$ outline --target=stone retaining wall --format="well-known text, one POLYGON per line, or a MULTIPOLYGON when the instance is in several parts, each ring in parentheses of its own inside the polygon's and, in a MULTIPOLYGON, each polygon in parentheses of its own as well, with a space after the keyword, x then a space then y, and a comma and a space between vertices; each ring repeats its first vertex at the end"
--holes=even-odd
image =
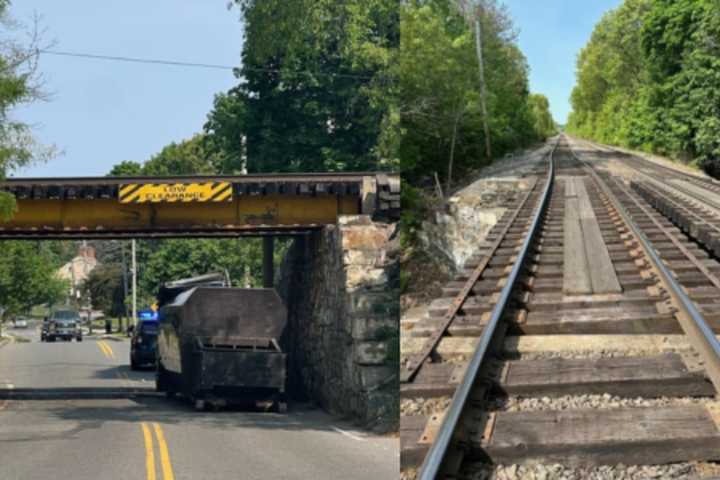
POLYGON ((452 272, 457 272, 463 267, 468 258, 474 254, 491 229, 506 211, 506 206, 529 188, 528 177, 539 162, 543 160, 552 146, 548 143, 542 147, 518 156, 501 160, 483 170, 479 179, 450 197, 442 209, 434 212, 428 221, 423 222, 419 237, 424 249, 432 253, 452 272))
POLYGON ((371 222, 370 216, 343 216, 337 226, 330 226, 311 236, 296 239, 285 257, 280 274, 278 291, 285 300, 289 314, 289 365, 291 390, 301 393, 317 402, 328 411, 353 417, 365 426, 380 431, 396 430, 398 425, 399 299, 399 243, 397 239, 397 224, 371 222))

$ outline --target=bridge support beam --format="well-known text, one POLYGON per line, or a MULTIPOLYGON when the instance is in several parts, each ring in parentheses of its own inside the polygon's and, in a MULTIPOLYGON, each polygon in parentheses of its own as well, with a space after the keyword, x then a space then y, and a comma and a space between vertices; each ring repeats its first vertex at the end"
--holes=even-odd
POLYGON ((265 236, 263 239, 263 288, 273 288, 274 284, 274 267, 273 263, 274 243, 274 236, 265 236))

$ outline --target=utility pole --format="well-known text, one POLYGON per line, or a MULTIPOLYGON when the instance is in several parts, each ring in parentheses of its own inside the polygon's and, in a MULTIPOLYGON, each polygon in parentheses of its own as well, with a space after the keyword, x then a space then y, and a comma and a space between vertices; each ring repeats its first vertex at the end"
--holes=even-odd
POLYGON ((484 72, 484 65, 482 53, 482 34, 480 18, 482 11, 482 6, 478 2, 474 17, 476 44, 476 51, 478 59, 480 86, 480 101, 483 124, 485 140, 486 153, 488 161, 492 159, 491 152, 490 134, 488 124, 488 120, 486 104, 486 86, 484 72))
POLYGON ((128 284, 127 266, 125 244, 123 240, 121 244, 122 264, 123 298, 123 316, 125 320, 125 332, 130 324, 127 313, 128 313, 127 308, 128 284))
POLYGON ((131 245, 131 264, 132 286, 132 324, 135 329, 137 320, 137 274, 136 251, 136 240, 132 238, 131 245))

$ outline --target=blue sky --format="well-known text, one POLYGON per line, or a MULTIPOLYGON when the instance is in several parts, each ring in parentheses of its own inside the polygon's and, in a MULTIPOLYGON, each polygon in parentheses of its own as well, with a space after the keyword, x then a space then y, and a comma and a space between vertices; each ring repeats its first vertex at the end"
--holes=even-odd
MULTIPOLYGON (((117 163, 124 160, 144 161, 170 142, 184 139, 201 130, 215 94, 228 89, 237 83, 231 71, 198 69, 48 56, 43 54, 40 65, 45 79, 46 90, 52 94, 52 101, 33 104, 15 112, 16 117, 35 125, 36 136, 43 142, 55 145, 65 153, 47 163, 37 165, 15 172, 15 176, 77 176, 104 175, 117 163)), ((14 0, 10 11, 16 20, 29 24, 34 11, 42 16, 41 25, 45 30, 45 41, 56 41, 54 49, 98 54, 162 59, 239 66, 242 41, 242 27, 237 8, 228 12, 225 0, 126 0, 121 2, 89 0, 58 1, 54 0, 14 0)))
POLYGON ((548 97, 554 120, 564 124, 570 109, 569 97, 575 82, 575 62, 577 54, 589 39, 595 25, 606 11, 620 5, 623 0, 505 0, 519 33, 519 46, 526 56, 530 67, 530 83, 531 91, 544 94, 548 97))

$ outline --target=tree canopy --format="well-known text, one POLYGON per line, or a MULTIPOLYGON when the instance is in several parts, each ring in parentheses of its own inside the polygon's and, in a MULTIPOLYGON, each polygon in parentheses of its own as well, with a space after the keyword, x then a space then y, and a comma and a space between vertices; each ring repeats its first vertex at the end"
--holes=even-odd
POLYGON ((60 265, 50 251, 44 248, 37 242, 3 240, 3 253, 0 257, 0 305, 5 311, 4 316, 27 312, 35 305, 60 303, 66 296, 70 286, 56 276, 56 272, 60 265))
MULTIPOLYGON (((405 181, 416 184, 433 171, 446 180, 461 176, 468 170, 489 163, 484 151, 485 137, 480 106, 480 83, 477 54, 469 9, 457 9, 457 2, 449 0, 415 0, 401 3, 401 47, 398 75, 403 136, 400 145, 401 168, 405 181)), ((543 103, 540 96, 530 97, 528 85, 528 67, 524 56, 517 46, 515 33, 509 13, 494 0, 483 0, 478 18, 482 27, 482 49, 487 89, 487 112, 492 148, 495 156, 545 137, 555 131, 546 98, 543 103)))
POLYGON ((228 92, 217 96, 205 127, 208 144, 222 152, 221 172, 259 172, 377 170, 397 168, 394 146, 397 142, 399 120, 392 104, 394 91, 392 67, 399 43, 399 22, 397 2, 392 0, 348 0, 341 2, 328 0, 236 0, 244 17, 245 36, 242 53, 242 66, 237 69, 239 84, 228 92))
POLYGON ((622 5, 606 14, 596 26, 590 40, 577 59, 577 80, 571 99, 573 109, 568 124, 569 131, 594 140, 668 155, 685 160, 696 160, 710 173, 720 176, 720 41, 720 2, 716 0, 626 0, 622 5))

